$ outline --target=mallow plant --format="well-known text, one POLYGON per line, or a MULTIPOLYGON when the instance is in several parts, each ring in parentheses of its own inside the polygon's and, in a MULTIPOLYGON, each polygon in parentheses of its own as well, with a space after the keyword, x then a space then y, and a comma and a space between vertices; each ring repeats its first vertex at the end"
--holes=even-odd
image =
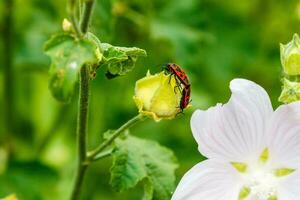
MULTIPOLYGON (((117 191, 122 191, 133 188, 140 183, 145 186, 143 200, 166 200, 170 199, 175 188, 175 171, 178 166, 177 161, 172 151, 156 142, 131 135, 129 129, 146 118, 150 118, 157 122, 163 119, 173 119, 182 111, 179 106, 182 96, 178 86, 178 81, 175 77, 163 72, 155 74, 145 71, 146 76, 131 85, 135 88, 133 99, 137 106, 137 115, 127 121, 118 128, 104 132, 102 136, 104 141, 94 149, 90 149, 87 142, 88 132, 89 98, 90 92, 90 82, 95 78, 98 68, 104 68, 109 81, 113 81, 116 76, 123 76, 132 71, 138 58, 146 56, 146 51, 136 47, 121 47, 106 43, 89 31, 90 23, 95 0, 69 0, 68 5, 69 17, 63 20, 63 30, 59 33, 55 34, 45 43, 44 50, 45 54, 49 56, 51 60, 49 84, 49 88, 53 96, 59 101, 66 103, 72 101, 75 91, 79 88, 78 118, 76 131, 77 145, 77 165, 74 174, 74 182, 70 194, 70 200, 80 200, 85 174, 91 164, 111 155, 113 161, 110 170, 110 185, 117 191)), ((105 92, 109 95, 109 91, 105 92)))
POLYGON ((183 176, 175 191, 175 171, 178 166, 175 156, 171 150, 160 145, 156 142, 134 136, 128 130, 145 119, 149 118, 156 122, 165 119, 173 119, 181 112, 182 96, 182 88, 190 90, 190 85, 181 84, 176 76, 162 72, 153 75, 148 70, 147 75, 136 82, 133 100, 138 108, 137 115, 127 121, 118 128, 104 132, 102 136, 104 140, 94 149, 90 149, 87 142, 89 105, 90 83, 96 76, 99 68, 105 68, 107 77, 112 81, 114 77, 123 76, 134 69, 137 59, 146 55, 146 51, 136 47, 121 47, 106 43, 89 31, 90 23, 95 0, 69 0, 68 5, 69 17, 63 21, 63 31, 52 36, 45 44, 44 51, 51 58, 49 88, 53 96, 58 100, 66 103, 72 101, 76 89, 79 89, 78 118, 76 131, 77 145, 77 164, 72 189, 70 193, 70 200, 80 200, 85 174, 91 164, 111 155, 113 161, 110 171, 110 184, 117 191, 122 191, 133 188, 140 183, 144 185, 144 200, 258 200, 298 200, 300 196, 298 187, 300 183, 300 105, 298 101, 300 97, 300 84, 298 80, 300 73, 300 38, 295 34, 293 40, 285 45, 281 45, 281 60, 283 68, 283 86, 282 93, 278 100, 285 104, 274 110, 267 93, 261 86, 249 80, 243 79, 233 79, 230 84, 232 95, 229 101, 225 104, 219 104, 206 110, 196 110, 191 119, 191 129, 201 154, 208 159, 197 164, 183 176))

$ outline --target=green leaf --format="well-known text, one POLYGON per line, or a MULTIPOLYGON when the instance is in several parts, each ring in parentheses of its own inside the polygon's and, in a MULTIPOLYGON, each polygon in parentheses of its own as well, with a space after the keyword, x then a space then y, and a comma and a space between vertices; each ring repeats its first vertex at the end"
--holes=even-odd
POLYGON ((129 47, 121 47, 113 46, 107 43, 101 43, 101 50, 102 50, 105 62, 104 63, 107 67, 107 73, 113 76, 125 75, 125 74, 129 72, 133 69, 138 58, 139 57, 143 57, 147 55, 145 50, 135 47, 127 48, 129 47))
POLYGON ((98 37, 94 34, 90 32, 88 32, 87 35, 87 39, 94 43, 96 45, 97 45, 98 48, 101 49, 101 42, 98 37))
POLYGON ((44 49, 45 53, 51 58, 52 63, 49 71, 50 75, 49 87, 53 95, 57 100, 65 102, 69 102, 74 92, 76 82, 78 81, 78 75, 81 67, 85 64, 94 65, 100 61, 96 54, 97 46, 93 43, 87 40, 83 39, 79 40, 70 35, 66 34, 57 34, 50 38, 46 43, 44 49))
POLYGON ((156 142, 148 140, 140 139, 136 137, 128 135, 128 136, 122 139, 117 139, 115 142, 115 150, 113 153, 113 165, 111 169, 111 184, 114 189, 118 191, 122 191, 133 187, 143 180, 145 191, 144 200, 148 200, 152 199, 159 200, 169 200, 175 187, 175 170, 178 166, 176 159, 172 151, 166 148, 161 146, 156 142))

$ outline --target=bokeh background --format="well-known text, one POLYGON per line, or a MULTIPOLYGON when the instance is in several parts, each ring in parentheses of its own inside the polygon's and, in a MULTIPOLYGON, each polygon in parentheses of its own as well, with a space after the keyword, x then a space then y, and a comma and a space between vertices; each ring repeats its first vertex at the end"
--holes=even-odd
MULTIPOLYGON (((279 42, 285 43, 291 39, 293 33, 300 31, 300 1, 292 0, 226 0, 102 0, 98 0, 94 12, 91 29, 103 41, 119 46, 135 46, 146 49, 149 56, 139 60, 135 69, 129 75, 111 80, 105 78, 103 69, 99 69, 97 77, 92 83, 89 131, 89 141, 91 149, 101 141, 101 133, 108 129, 116 128, 136 114, 137 110, 132 99, 135 81, 144 76, 149 68, 153 73, 161 70, 160 65, 167 62, 176 62, 184 68, 192 82, 192 107, 174 120, 155 123, 150 120, 143 122, 131 130, 134 135, 156 140, 173 150, 178 158, 181 167, 177 170, 178 181, 187 170, 204 158, 198 153, 196 144, 192 137, 189 122, 192 112, 198 108, 205 109, 219 102, 226 102, 230 96, 229 85, 230 80, 236 77, 251 79, 264 87, 271 97, 274 108, 279 105, 277 100, 281 87, 281 72, 279 52, 279 42)), ((22 200, 58 200, 68 199, 75 165, 75 136, 77 96, 67 105, 55 101, 48 89, 48 71, 50 60, 42 51, 43 43, 54 33, 60 31, 63 18, 67 16, 66 9, 66 1, 58 0, 0 0, 0 29, 1 33, 0 72, 0 198, 14 192, 22 200), (6 5, 12 4, 11 11, 6 5)), ((142 186, 123 193, 113 192, 109 185, 109 169, 111 162, 110 157, 94 164, 88 171, 83 190, 83 199, 92 200, 140 200, 142 193, 142 186)))

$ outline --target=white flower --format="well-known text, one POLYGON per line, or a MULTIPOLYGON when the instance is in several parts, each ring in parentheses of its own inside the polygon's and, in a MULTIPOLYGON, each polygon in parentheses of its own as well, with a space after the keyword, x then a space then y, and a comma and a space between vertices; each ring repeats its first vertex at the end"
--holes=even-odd
POLYGON ((191 126, 194 137, 198 144, 199 151, 209 159, 198 164, 185 174, 178 186, 171 200, 300 200, 300 102, 296 102, 281 106, 274 112, 269 97, 263 88, 256 84, 250 81, 242 79, 234 79, 230 84, 232 95, 228 103, 224 105, 219 104, 205 111, 197 110, 193 115, 191 121, 191 126))

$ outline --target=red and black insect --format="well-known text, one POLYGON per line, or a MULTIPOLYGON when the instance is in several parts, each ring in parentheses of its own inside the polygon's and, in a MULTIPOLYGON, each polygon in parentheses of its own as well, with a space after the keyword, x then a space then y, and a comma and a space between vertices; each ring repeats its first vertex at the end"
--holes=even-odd
POLYGON ((182 92, 182 96, 180 102, 179 109, 180 107, 181 111, 182 113, 184 108, 185 109, 188 105, 190 102, 190 97, 191 89, 190 85, 186 85, 183 89, 182 92))
POLYGON ((181 109, 181 114, 186 107, 187 107, 190 102, 191 87, 187 76, 183 69, 178 65, 174 63, 169 63, 163 66, 163 67, 167 73, 169 73, 172 75, 174 75, 177 82, 177 86, 173 89, 175 90, 176 87, 178 87, 181 92, 182 96, 180 102, 179 108, 181 109), (181 86, 183 85, 184 87, 182 88, 181 86))
POLYGON ((175 76, 176 80, 180 80, 178 81, 185 86, 191 85, 190 84, 188 80, 188 78, 186 74, 182 68, 178 65, 174 63, 169 63, 163 66, 164 69, 167 73, 171 73, 170 74, 175 76))

